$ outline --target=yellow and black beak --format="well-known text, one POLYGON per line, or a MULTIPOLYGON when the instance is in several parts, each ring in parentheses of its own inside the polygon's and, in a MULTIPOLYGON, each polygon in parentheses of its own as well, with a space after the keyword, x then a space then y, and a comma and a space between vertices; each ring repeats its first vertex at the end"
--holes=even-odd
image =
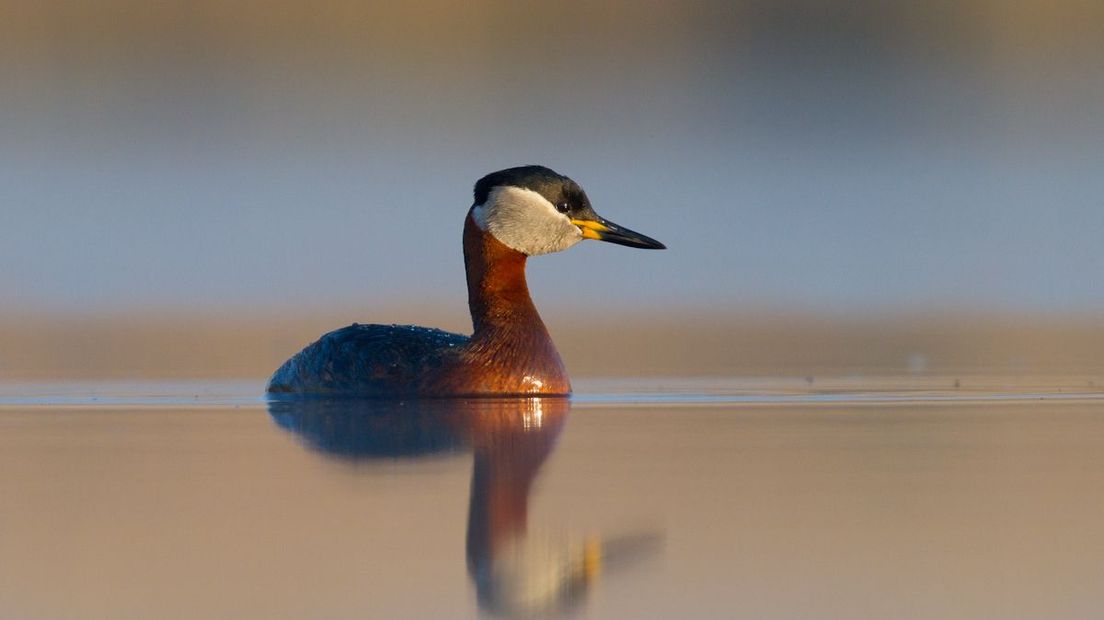
POLYGON ((572 223, 580 228, 583 237, 587 239, 594 239, 636 248, 649 249, 666 249, 665 245, 656 240, 608 221, 596 215, 593 219, 571 219, 572 223))

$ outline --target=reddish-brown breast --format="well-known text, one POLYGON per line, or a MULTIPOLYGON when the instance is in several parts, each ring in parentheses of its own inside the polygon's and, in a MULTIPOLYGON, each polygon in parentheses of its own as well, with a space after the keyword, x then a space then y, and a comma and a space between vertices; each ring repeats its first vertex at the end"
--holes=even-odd
POLYGON ((478 227, 468 214, 464 231, 464 251, 469 297, 474 330, 473 336, 443 367, 427 376, 419 391, 425 395, 471 395, 516 394, 566 395, 571 393, 570 382, 560 357, 530 297, 525 277, 526 255, 509 248, 478 227))

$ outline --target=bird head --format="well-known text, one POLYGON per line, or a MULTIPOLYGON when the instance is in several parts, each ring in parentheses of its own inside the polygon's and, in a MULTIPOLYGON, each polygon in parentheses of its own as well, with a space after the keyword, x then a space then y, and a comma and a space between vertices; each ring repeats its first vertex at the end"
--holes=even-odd
POLYGON ((585 192, 575 181, 543 166, 530 165, 502 170, 486 175, 475 184, 471 216, 478 227, 512 249, 529 256, 551 253, 568 249, 584 239, 593 239, 631 247, 649 249, 666 249, 662 243, 600 217, 593 209, 585 192))

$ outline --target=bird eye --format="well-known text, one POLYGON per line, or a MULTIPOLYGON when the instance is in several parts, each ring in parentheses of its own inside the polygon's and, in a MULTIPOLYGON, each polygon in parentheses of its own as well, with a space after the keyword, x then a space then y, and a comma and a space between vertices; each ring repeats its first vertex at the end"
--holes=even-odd
POLYGON ((570 210, 570 206, 567 201, 562 201, 556 205, 557 210, 561 213, 566 213, 570 210))

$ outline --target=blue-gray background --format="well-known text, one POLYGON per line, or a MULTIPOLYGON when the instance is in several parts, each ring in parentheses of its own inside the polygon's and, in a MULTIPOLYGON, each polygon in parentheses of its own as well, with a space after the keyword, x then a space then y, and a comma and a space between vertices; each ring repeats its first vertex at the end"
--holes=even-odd
POLYGON ((157 4, 125 0, 84 3, 2 1, 0 14, 0 282, 5 307, 78 312, 141 308, 272 309, 379 303, 463 303, 460 229, 474 179, 495 168, 541 162, 581 181, 600 214, 667 242, 668 252, 644 252, 596 243, 532 262, 532 286, 541 304, 583 308, 787 308, 833 311, 955 308, 1090 315, 1104 309, 1104 6, 1098 2, 906 2, 854 1, 455 3, 433 0, 393 7, 342 1, 157 4))

